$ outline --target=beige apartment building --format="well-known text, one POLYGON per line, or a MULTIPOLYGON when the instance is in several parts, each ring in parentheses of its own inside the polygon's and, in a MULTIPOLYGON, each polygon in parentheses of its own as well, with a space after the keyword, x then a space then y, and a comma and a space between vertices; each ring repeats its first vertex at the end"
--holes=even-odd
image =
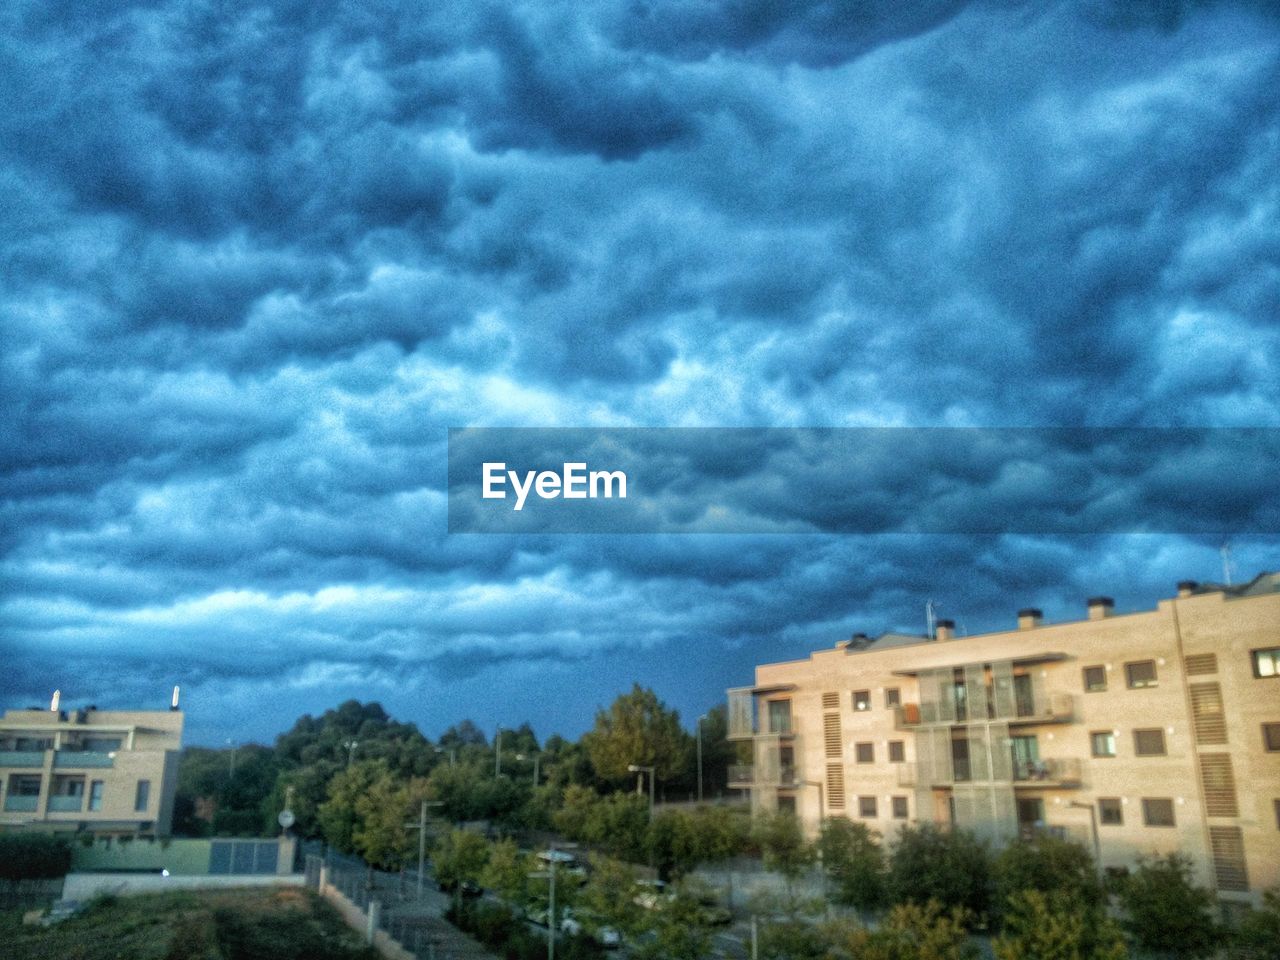
POLYGON ((940 620, 934 637, 886 634, 873 641, 861 635, 800 660, 757 666, 754 686, 729 690, 730 739, 751 741, 754 763, 730 770, 730 786, 750 790, 754 809, 793 809, 813 833, 822 815, 859 819, 888 838, 904 823, 934 823, 968 828, 996 844, 1044 830, 1090 846, 1105 869, 1131 868, 1139 856, 1179 851, 1192 859, 1199 882, 1217 890, 1223 902, 1259 902, 1262 889, 1280 885, 1280 574, 1265 574, 1237 588, 1184 582, 1154 609, 1117 616, 1110 598, 1089 599, 1086 620, 1046 625, 1039 610, 1020 610, 1014 630, 957 638, 952 621, 940 620))
POLYGON ((53 709, 7 710, 0 720, 0 830, 33 829, 60 831, 87 831, 97 834, 168 836, 171 827, 184 715, 175 708, 168 711, 100 711, 93 707, 77 710, 58 710, 56 700, 53 709))

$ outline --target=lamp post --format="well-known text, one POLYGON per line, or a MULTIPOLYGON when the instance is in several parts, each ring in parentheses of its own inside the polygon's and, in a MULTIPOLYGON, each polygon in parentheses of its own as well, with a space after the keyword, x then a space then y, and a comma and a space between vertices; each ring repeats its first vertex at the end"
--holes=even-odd
POLYGON ((1101 862, 1100 839, 1098 827, 1096 808, 1093 804, 1076 801, 1070 801, 1069 807, 1088 810, 1090 815, 1091 833, 1095 857, 1095 866, 1100 875, 1103 869, 1101 862))
POLYGON ((700 804, 703 800, 703 763, 702 740, 702 724, 707 715, 703 714, 698 717, 696 730, 697 752, 697 799, 700 804))
POLYGON ((556 878, 558 862, 556 858, 557 847, 565 850, 576 849, 577 844, 573 843, 557 844, 553 842, 549 844, 547 858, 549 862, 548 870, 529 873, 529 878, 549 880, 548 936, 548 960, 554 960, 555 954, 555 945, 558 928, 555 900, 556 892, 556 878))
POLYGON ((443 805, 443 801, 428 801, 424 799, 421 803, 419 819, 417 823, 410 822, 405 825, 407 829, 417 829, 419 833, 419 844, 416 898, 420 902, 422 898, 423 888, 423 878, 425 865, 427 811, 429 807, 438 807, 443 805))
POLYGON ((647 773, 649 780, 649 818, 652 822, 654 811, 654 792, 655 770, 655 766, 646 766, 634 764, 630 764, 627 768, 629 772, 636 773, 647 773))
POLYGON ((495 751, 495 780, 500 776, 501 746, 501 735, 503 728, 499 725, 495 731, 495 739, 494 743, 495 751))
POLYGON ((539 775, 540 753, 534 753, 529 757, 522 753, 516 755, 517 760, 522 762, 527 759, 531 759, 533 763, 533 786, 536 788, 539 782, 539 775))

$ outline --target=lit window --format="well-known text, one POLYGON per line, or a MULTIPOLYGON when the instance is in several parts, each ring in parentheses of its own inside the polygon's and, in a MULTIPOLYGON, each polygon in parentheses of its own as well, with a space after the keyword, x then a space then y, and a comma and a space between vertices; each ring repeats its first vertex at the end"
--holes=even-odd
POLYGON ((1163 729, 1155 728, 1153 729, 1134 730, 1135 755, 1140 756, 1156 756, 1165 755, 1166 751, 1163 729))
POLYGON ((1280 676, 1280 646, 1252 651, 1253 672, 1255 677, 1262 678, 1267 678, 1280 676))
POLYGON ((1098 731, 1091 734, 1092 756, 1099 758, 1108 758, 1116 756, 1116 741, 1113 731, 1098 731))
POLYGON ((861 690, 853 692, 853 707, 855 711, 865 711, 870 709, 871 705, 870 690, 861 690))
POLYGON ((1083 668, 1083 685, 1085 692, 1101 692, 1107 690, 1107 679, 1105 667, 1101 666, 1091 666, 1083 668))
POLYGON ((1127 686, 1131 689, 1149 688, 1157 686, 1157 679, 1156 664, 1152 659, 1125 664, 1127 686))
POLYGON ((1168 798, 1144 798, 1142 802, 1144 822, 1149 827, 1171 827, 1175 826, 1174 808, 1173 801, 1168 798))

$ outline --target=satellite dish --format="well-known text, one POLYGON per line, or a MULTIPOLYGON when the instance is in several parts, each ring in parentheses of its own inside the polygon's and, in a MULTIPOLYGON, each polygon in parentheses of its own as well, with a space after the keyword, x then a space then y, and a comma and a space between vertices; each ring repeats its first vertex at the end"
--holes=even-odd
POLYGON ((291 810, 285 809, 280 812, 277 819, 281 828, 286 830, 293 826, 296 820, 295 816, 291 810))

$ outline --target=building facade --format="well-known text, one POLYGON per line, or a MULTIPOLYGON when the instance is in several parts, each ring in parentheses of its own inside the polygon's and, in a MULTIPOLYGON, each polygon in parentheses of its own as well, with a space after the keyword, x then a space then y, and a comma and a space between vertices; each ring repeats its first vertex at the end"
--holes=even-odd
POLYGON ((1181 852, 1191 859, 1200 883, 1217 890, 1223 902, 1259 902, 1261 891, 1280 884, 1280 574, 1266 574, 1239 588, 1179 583, 1177 595, 1146 611, 1116 616, 1110 598, 1090 599, 1084 621, 1048 625, 1037 610, 1020 611, 1016 630, 957 638, 951 621, 938 621, 935 638, 887 634, 873 641, 860 635, 802 660, 757 666, 754 686, 729 690, 730 738, 750 742, 753 763, 731 769, 730 786, 750 790, 754 810, 792 809, 813 833, 822 815, 862 820, 888 838, 904 823, 931 823, 968 828, 996 845, 1037 832, 1054 833, 1089 846, 1104 869, 1132 868, 1141 855, 1181 852))
POLYGON ((181 711, 101 711, 91 707, 83 710, 8 710, 0 720, 0 830, 35 829, 59 831, 85 831, 102 835, 168 836, 171 827, 183 723, 181 711))

